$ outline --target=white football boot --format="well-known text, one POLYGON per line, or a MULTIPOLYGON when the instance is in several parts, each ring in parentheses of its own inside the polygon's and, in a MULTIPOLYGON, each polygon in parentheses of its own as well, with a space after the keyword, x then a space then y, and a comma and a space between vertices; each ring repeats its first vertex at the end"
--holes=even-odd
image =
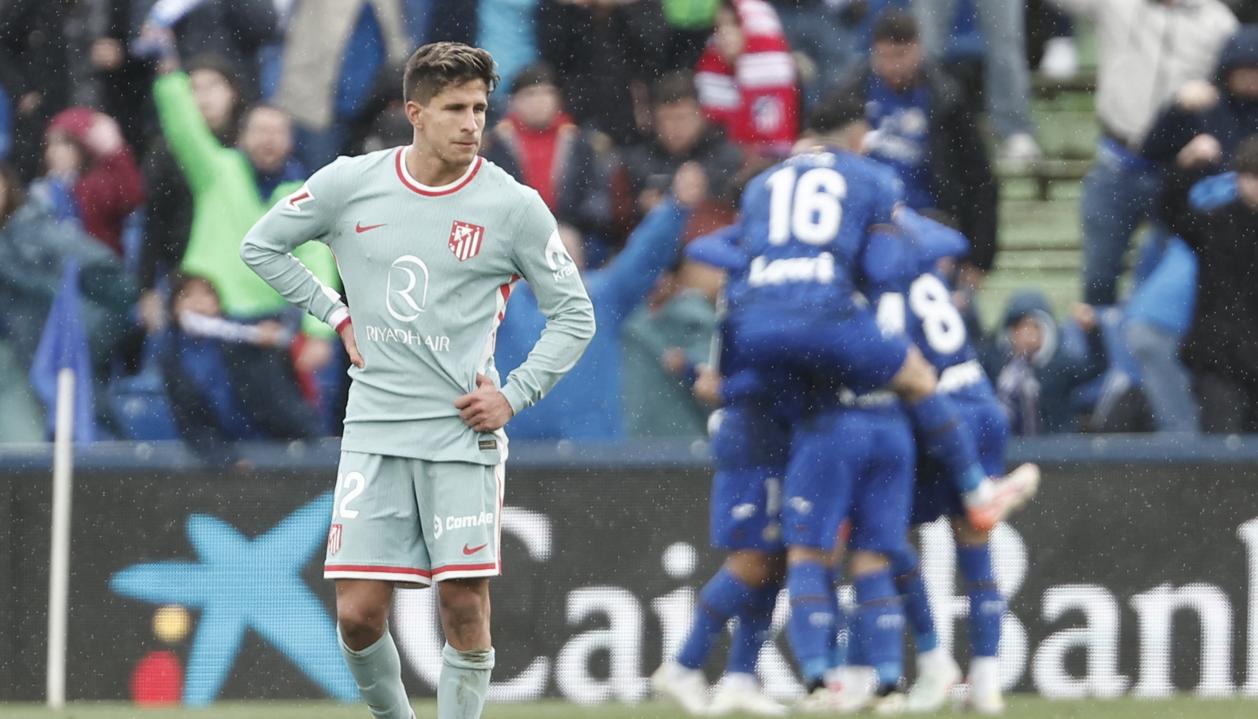
POLYGON ((909 713, 930 713, 940 710, 947 703, 952 689, 961 679, 961 671, 953 658, 940 647, 920 654, 917 659, 918 675, 907 697, 906 708, 909 713))
POLYGON ((654 694, 659 698, 675 702, 690 716, 703 716, 707 714, 709 702, 707 681, 702 671, 685 667, 670 659, 660 666, 650 677, 651 686, 654 694))
POLYGON ((712 699, 708 707, 708 715, 719 716, 738 713, 759 716, 785 716, 788 712, 787 708, 764 693, 756 677, 745 673, 731 673, 725 675, 714 688, 712 699))
POLYGON ((968 707, 976 713, 984 715, 1001 715, 1005 708, 1001 687, 999 661, 996 657, 980 657, 972 660, 968 677, 969 689, 967 700, 968 707))

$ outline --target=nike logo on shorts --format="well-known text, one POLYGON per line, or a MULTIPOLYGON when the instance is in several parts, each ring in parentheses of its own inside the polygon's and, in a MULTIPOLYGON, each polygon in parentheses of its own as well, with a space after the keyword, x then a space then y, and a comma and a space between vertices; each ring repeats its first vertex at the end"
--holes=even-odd
POLYGON ((478 552, 487 547, 487 543, 474 547, 469 547, 466 543, 464 546, 462 551, 465 556, 469 556, 474 554, 478 552))
POLYGON ((376 229, 385 225, 385 223, 370 225, 362 225, 360 221, 355 224, 356 225, 355 229, 356 233, 361 234, 371 230, 376 229))

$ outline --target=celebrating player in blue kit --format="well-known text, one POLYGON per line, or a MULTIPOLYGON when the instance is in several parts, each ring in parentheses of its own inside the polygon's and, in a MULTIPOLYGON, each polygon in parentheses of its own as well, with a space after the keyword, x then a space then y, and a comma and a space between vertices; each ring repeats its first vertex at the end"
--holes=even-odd
MULTIPOLYGON (((785 715, 786 708, 762 693, 756 675, 757 658, 770 628, 774 606, 781 587, 784 551, 780 526, 781 485, 789 455, 791 419, 800 400, 764 383, 759 372, 743 367, 732 346, 718 339, 713 365, 702 370, 702 376, 713 384, 722 406, 710 421, 715 472, 710 503, 710 533, 712 546, 729 553, 722 567, 700 592, 690 628, 675 657, 666 660, 651 678, 654 693, 677 703, 691 715, 720 715, 737 712, 768 716, 785 715), (716 637, 732 618, 735 622, 725 674, 709 701, 707 682, 701 668, 708 658, 716 637)), ((686 249, 689 257, 737 275, 747 270, 745 257, 737 246, 737 226, 693 240, 686 249)))
MULTIPOLYGON (((880 316, 903 318, 908 335, 940 374, 940 391, 949 394, 976 440, 984 469, 991 474, 1003 472, 1009 429, 1008 420, 968 338, 965 323, 951 301, 950 292, 935 268, 938 258, 965 255, 964 238, 956 235, 961 240, 943 248, 936 240, 933 247, 918 243, 920 273, 902 294, 889 294, 879 298, 880 316)), ((948 515, 954 534, 957 560, 969 600, 969 634, 973 657, 970 664, 968 703, 978 712, 992 715, 1003 710, 997 653, 1005 603, 995 583, 989 544, 990 530, 977 528, 965 520, 960 496, 942 466, 925 456, 919 456, 911 522, 917 526, 948 515)), ((907 547, 891 556, 897 585, 903 595, 918 654, 918 676, 908 701, 909 711, 928 712, 942 708, 952 687, 961 677, 954 659, 940 647, 915 553, 907 547)), ((1025 473, 1019 480, 1014 506, 1020 506, 1036 492, 1038 476, 1025 473)), ((933 233, 947 242, 946 233, 933 233)), ((929 242, 929 234, 918 235, 929 242)))
MULTIPOLYGON (((858 265, 873 226, 892 223, 902 185, 888 169, 850 150, 824 149, 798 154, 753 179, 744 193, 739 233, 744 251, 750 259, 746 273, 731 279, 727 291, 730 309, 725 335, 746 364, 769 377, 793 376, 823 378, 858 394, 886 387, 904 400, 923 451, 944 465, 962 489, 968 517, 976 527, 991 529, 1008 511, 1013 498, 1001 483, 990 482, 980 463, 974 443, 950 399, 937 392, 937 375, 928 361, 903 336, 884 337, 872 312, 857 294, 858 265)), ((813 114, 812 130, 821 141, 842 141, 842 147, 856 148, 867 129, 860 104, 838 98, 813 114)))

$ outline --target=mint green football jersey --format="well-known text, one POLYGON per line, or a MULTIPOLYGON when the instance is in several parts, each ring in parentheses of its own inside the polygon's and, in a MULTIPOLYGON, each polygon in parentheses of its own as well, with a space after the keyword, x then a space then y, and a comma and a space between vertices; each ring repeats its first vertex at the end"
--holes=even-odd
POLYGON ((365 368, 352 368, 342 450, 422 459, 496 464, 505 458, 506 435, 476 433, 463 424, 452 402, 474 389, 478 372, 494 379, 517 414, 541 399, 579 359, 595 330, 593 309, 580 275, 560 240, 554 218, 536 192, 520 184, 495 165, 477 156, 461 179, 441 187, 424 186, 409 176, 404 161, 407 146, 334 161, 314 174, 302 188, 273 207, 245 236, 241 258, 286 299, 334 327, 350 316, 365 368), (548 323, 526 361, 501 382, 493 363, 495 336, 516 280, 527 280, 548 323), (323 284, 290 253, 312 239, 328 244, 335 256, 347 302, 323 284))

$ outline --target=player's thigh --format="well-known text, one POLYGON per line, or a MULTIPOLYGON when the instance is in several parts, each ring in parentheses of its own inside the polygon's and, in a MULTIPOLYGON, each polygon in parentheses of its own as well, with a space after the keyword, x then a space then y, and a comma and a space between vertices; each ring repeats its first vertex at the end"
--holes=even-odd
POLYGON ((841 525, 848 514, 852 496, 853 464, 851 460, 853 452, 860 452, 869 438, 858 422, 852 422, 848 410, 832 410, 804 419, 795 435, 784 488, 784 498, 782 510, 783 538, 788 547, 803 547, 830 552, 835 546, 841 525))
POLYGON ((463 462, 425 462, 415 476, 414 492, 420 512, 424 538, 432 563, 432 573, 435 581, 500 575, 500 532, 505 473, 504 465, 485 465, 463 462))
POLYGON ((873 448, 854 483, 852 506, 852 530, 851 545, 853 549, 884 553, 895 551, 903 546, 909 525, 912 490, 912 472, 915 451, 909 422, 903 414, 893 409, 879 413, 869 421, 874 428, 873 448))
POLYGON ((883 336, 872 312, 863 309, 846 315, 821 318, 779 317, 772 323, 747 323, 735 326, 731 335, 746 359, 753 364, 779 370, 786 366, 802 372, 832 378, 858 394, 885 387, 902 367, 908 354, 909 344, 903 336, 883 336))
POLYGON ((710 500, 710 539, 713 546, 727 550, 782 551, 780 513, 783 482, 790 439, 789 428, 774 420, 758 407, 734 405, 725 410, 713 440, 715 471, 710 500))
POLYGON ((973 397, 959 396, 954 399, 958 412, 970 430, 975 440, 981 464, 988 476, 998 476, 1004 474, 1006 449, 1010 433, 1008 415, 995 397, 973 397))
POLYGON ((325 562, 325 577, 331 579, 356 579, 392 582, 423 586, 429 584, 430 568, 428 553, 421 538, 418 507, 412 490, 412 459, 347 451, 341 453, 325 562))

